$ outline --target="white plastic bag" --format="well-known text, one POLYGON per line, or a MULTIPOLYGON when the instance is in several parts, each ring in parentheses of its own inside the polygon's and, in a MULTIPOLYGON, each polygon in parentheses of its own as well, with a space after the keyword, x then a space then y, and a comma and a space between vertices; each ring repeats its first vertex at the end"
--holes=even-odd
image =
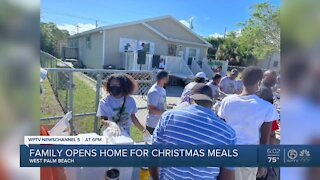
POLYGON ((69 121, 72 117, 72 111, 69 112, 60 120, 59 121, 49 132, 50 136, 59 136, 63 135, 64 130, 68 128, 69 126, 69 121))
POLYGON ((106 136, 110 137, 113 136, 120 136, 121 134, 121 128, 114 122, 109 122, 109 125, 103 133, 105 137, 106 136))

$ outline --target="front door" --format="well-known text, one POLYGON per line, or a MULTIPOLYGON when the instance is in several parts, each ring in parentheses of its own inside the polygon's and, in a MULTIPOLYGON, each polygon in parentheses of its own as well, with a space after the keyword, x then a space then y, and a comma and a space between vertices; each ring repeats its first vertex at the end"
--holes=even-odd
POLYGON ((195 62, 199 61, 199 54, 200 50, 196 48, 192 48, 188 47, 186 49, 186 53, 185 60, 187 61, 188 65, 192 65, 191 64, 194 59, 195 62))

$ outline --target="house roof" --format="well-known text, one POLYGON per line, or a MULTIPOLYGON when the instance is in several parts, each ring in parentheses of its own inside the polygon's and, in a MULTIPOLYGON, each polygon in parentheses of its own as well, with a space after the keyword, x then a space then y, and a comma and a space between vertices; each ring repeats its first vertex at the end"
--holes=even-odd
POLYGON ((183 43, 192 44, 201 46, 212 47, 212 45, 201 37, 195 33, 190 29, 181 23, 176 19, 171 16, 167 15, 168 16, 163 16, 151 18, 135 21, 124 23, 112 25, 104 26, 94 29, 80 33, 73 35, 68 38, 71 38, 80 37, 85 35, 94 33, 99 32, 101 32, 105 30, 117 28, 134 25, 141 24, 145 27, 152 31, 161 37, 168 41, 174 42, 178 42, 183 43), (170 19, 174 21, 178 25, 185 29, 188 32, 193 36, 199 39, 204 44, 200 43, 182 40, 180 39, 176 39, 168 37, 153 27, 146 23, 149 22, 158 20, 162 20, 163 19, 170 19))

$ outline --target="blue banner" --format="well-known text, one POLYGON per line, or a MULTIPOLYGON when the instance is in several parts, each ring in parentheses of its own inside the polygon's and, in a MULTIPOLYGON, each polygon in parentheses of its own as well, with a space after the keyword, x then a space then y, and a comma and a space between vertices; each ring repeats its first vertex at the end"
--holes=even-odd
POLYGON ((267 167, 301 167, 320 166, 320 146, 282 146, 278 145, 270 146, 248 145, 232 146, 223 146, 201 145, 194 146, 190 145, 181 145, 177 146, 159 145, 30 145, 29 147, 25 145, 20 145, 20 167, 54 167, 58 166, 67 167, 106 167, 110 166, 115 167, 140 167, 144 166, 151 167, 155 166, 160 167, 177 167, 181 166, 188 167, 192 166, 195 167, 213 166, 226 167, 256 167, 260 166, 267 167))

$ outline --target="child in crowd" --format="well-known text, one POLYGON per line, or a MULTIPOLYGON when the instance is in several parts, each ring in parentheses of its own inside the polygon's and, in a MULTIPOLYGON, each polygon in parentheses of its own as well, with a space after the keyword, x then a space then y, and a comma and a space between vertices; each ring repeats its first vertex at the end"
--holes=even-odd
POLYGON ((146 130, 141 124, 137 118, 135 114, 137 111, 136 103, 134 99, 130 96, 136 91, 137 87, 137 83, 130 75, 124 74, 112 74, 104 83, 104 88, 109 94, 100 101, 96 115, 101 118, 102 125, 116 129, 114 134, 119 135, 120 129, 129 135, 130 135, 130 127, 132 123, 141 131, 146 135, 150 134, 146 130))

